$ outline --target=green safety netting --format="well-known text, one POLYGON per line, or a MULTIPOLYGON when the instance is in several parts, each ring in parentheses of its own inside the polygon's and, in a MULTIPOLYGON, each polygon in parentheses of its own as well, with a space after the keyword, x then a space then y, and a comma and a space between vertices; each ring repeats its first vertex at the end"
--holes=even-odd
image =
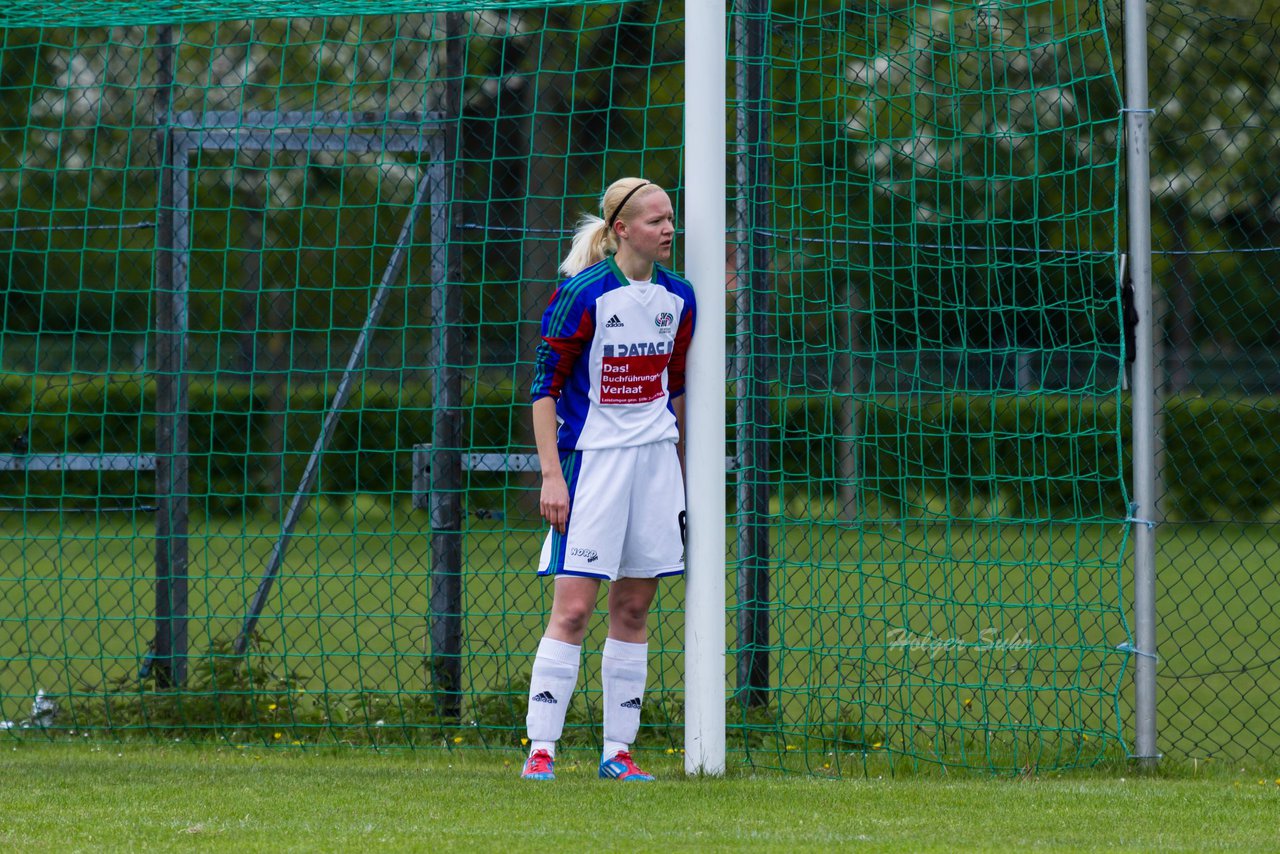
MULTIPOLYGON (((613 4, 209 3, 176 5, 15 2, 0 14, 0 264, 6 283, 0 391, 0 521, 8 537, 0 573, 0 716, 12 732, 172 733, 242 742, 517 746, 523 733, 524 686, 551 592, 531 575, 541 541, 526 400, 533 340, 573 223, 614 176, 646 174, 682 201, 683 5, 667 2, 613 4), (32 711, 39 690, 58 711, 32 711)), ((932 765, 1008 769, 1073 766, 1124 753, 1118 700, 1128 659, 1121 568, 1126 552, 1118 187, 1121 115, 1106 14, 1098 4, 908 2, 866 6, 810 2, 734 7, 728 43, 730 400, 729 747, 754 765, 843 773, 932 765)), ((642 747, 677 752, 682 744, 682 592, 674 583, 657 600, 642 747)), ((598 744, 598 627, 592 634, 566 740, 598 744)))

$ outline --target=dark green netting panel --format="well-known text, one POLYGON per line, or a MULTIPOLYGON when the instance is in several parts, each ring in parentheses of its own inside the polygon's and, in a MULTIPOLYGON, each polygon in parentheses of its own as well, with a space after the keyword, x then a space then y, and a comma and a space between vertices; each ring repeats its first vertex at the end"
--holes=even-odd
POLYGON ((1093 761, 1118 747, 1117 695, 1125 665, 1121 578, 1127 517, 1121 458, 1121 368, 1116 192, 1121 120, 1105 15, 1093 4, 885 4, 864 10, 803 6, 792 15, 774 14, 754 33, 769 61, 753 64, 751 18, 741 21, 746 108, 738 167, 751 195, 738 206, 737 434, 745 473, 738 495, 737 687, 751 755, 757 763, 788 766, 788 753, 802 754, 809 767, 834 772, 930 763, 1021 768, 1093 761), (750 103, 754 67, 761 101, 750 103))

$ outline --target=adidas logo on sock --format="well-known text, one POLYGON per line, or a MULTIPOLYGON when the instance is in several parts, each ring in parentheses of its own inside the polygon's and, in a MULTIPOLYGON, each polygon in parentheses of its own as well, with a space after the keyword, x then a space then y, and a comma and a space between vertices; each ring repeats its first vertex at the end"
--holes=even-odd
POLYGON ((620 708, 635 709, 641 709, 641 698, 637 697, 620 704, 620 708))
POLYGON ((610 317, 605 324, 605 328, 620 328, 624 327, 623 321, 615 314, 610 317))
POLYGON ((554 696, 548 691, 544 691, 532 697, 532 702, 537 702, 553 704, 557 704, 558 702, 554 696))

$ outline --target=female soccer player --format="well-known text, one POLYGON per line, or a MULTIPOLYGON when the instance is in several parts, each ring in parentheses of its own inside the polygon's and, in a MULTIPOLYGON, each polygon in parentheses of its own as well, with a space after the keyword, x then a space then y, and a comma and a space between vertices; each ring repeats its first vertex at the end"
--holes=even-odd
POLYGON ((582 642, 602 581, 608 581, 608 633, 602 656, 604 750, 598 776, 627 781, 654 780, 635 765, 628 750, 637 733, 647 673, 647 619, 660 577, 683 574, 683 523, 685 507, 681 450, 686 355, 694 328, 695 306, 691 284, 657 263, 670 259, 674 229, 673 205, 663 188, 640 178, 623 178, 610 185, 601 199, 602 217, 586 216, 579 226, 561 270, 568 278, 557 288, 543 317, 532 391, 533 422, 542 478, 540 509, 549 526, 538 573, 555 577, 550 619, 534 659, 526 724, 532 748, 521 776, 535 780, 554 780, 554 756, 578 673, 582 642))

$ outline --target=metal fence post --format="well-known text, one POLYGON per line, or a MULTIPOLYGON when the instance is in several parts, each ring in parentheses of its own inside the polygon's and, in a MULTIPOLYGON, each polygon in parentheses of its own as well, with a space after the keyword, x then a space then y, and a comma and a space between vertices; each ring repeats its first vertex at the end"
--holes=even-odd
MULTIPOLYGON (((431 296, 434 366, 433 410, 429 500, 431 529, 430 642, 430 671, 440 713, 453 719, 461 715, 462 669, 462 563, 461 396, 460 352, 461 348, 461 261, 454 214, 445 219, 444 214, 458 210, 451 202, 433 209, 433 264, 440 264, 431 296)), ((452 201, 458 191, 457 169, 461 124, 464 29, 460 13, 446 14, 446 112, 451 123, 447 126, 444 156, 451 167, 443 179, 450 190, 443 195, 452 201)))
POLYGON ((770 532, 768 518, 771 464, 766 433, 770 410, 767 386, 769 367, 768 296, 772 288, 769 275, 768 221, 770 183, 769 114, 765 107, 769 67, 765 58, 768 5, 764 0, 747 0, 745 13, 735 16, 736 40, 742 51, 737 78, 738 91, 737 190, 739 292, 736 323, 739 353, 737 359, 737 489, 739 505, 737 595, 739 610, 737 625, 737 689, 739 702, 749 707, 767 706, 770 688, 770 532))
POLYGON ((156 313, 156 469, 157 512, 155 526, 155 635, 150 659, 143 669, 152 671, 161 687, 181 686, 185 681, 187 660, 188 558, 187 546, 189 493, 188 396, 186 361, 187 335, 187 272, 184 247, 188 236, 186 217, 178 214, 186 210, 186 167, 178 158, 186 156, 178 147, 171 119, 176 50, 172 24, 157 27, 157 60, 159 64, 155 105, 159 154, 158 221, 155 269, 156 313))
POLYGON ((1129 267, 1137 316, 1132 390, 1134 510, 1131 515, 1134 528, 1135 722, 1135 757, 1145 769, 1153 769, 1158 762, 1156 704, 1155 524, 1157 519, 1155 485, 1155 371, 1152 299, 1150 153, 1147 62, 1147 20, 1144 0, 1124 0, 1124 50, 1126 157, 1129 267))

